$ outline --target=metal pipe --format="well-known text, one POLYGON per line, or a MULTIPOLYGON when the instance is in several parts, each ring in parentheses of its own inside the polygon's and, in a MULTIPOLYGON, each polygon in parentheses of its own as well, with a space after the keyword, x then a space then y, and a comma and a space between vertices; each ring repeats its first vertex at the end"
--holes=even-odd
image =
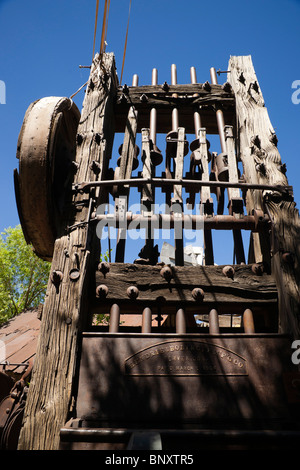
POLYGON ((119 328, 120 318, 120 309, 118 305, 116 304, 114 304, 111 306, 110 313, 109 331, 110 333, 114 333, 118 332, 119 328))
MULTIPOLYGON (((152 141, 154 146, 156 143, 156 134, 157 116, 157 112, 156 108, 152 108, 150 112, 150 138, 152 141)), ((157 85, 158 79, 158 74, 157 69, 154 68, 152 71, 152 86, 157 85)))
POLYGON ((136 87, 137 85, 138 87, 138 82, 139 78, 137 74, 135 74, 133 75, 132 86, 136 87))
POLYGON ((150 308, 148 307, 147 307, 143 310, 142 317, 142 333, 151 333, 152 321, 152 312, 150 308))
POLYGON ((212 309, 209 313, 209 333, 212 334, 218 334, 220 333, 219 326, 219 320, 218 313, 216 309, 212 309))
MULTIPOLYGON (((188 229, 193 229, 203 227, 206 229, 223 230, 237 229, 242 230, 249 230, 256 232, 266 228, 269 223, 269 218, 265 217, 257 222, 254 216, 245 216, 241 218, 236 218, 235 216, 227 215, 204 216, 196 214, 182 214, 180 220, 184 227, 188 229)), ((93 219, 92 217, 91 222, 106 222, 108 226, 112 226, 117 227, 121 224, 126 224, 128 229, 135 229, 139 226, 147 227, 149 223, 154 229, 165 228, 174 228, 175 223, 180 223, 175 214, 156 214, 148 215, 136 214, 132 212, 126 212, 123 218, 119 219, 117 215, 113 214, 97 214, 93 219), (128 226, 133 222, 132 227, 128 226)))
POLYGON ((185 334, 186 332, 186 321, 184 309, 180 308, 179 308, 176 313, 176 333, 181 334, 185 334))
MULTIPOLYGON (((216 116, 221 147, 223 153, 227 153, 227 148, 226 144, 224 128, 225 126, 224 116, 222 110, 217 108, 216 112, 216 116)), ((210 68, 211 82, 213 85, 217 85, 218 83, 216 71, 214 67, 210 68)))
MULTIPOLYGON (((198 130, 202 127, 201 120, 200 112, 196 111, 194 113, 194 121, 195 135, 196 139, 199 138, 198 134, 198 130)), ((190 69, 191 81, 192 84, 196 84, 197 82, 196 71, 195 67, 191 67, 190 69)))
POLYGON ((254 324, 253 313, 251 309, 246 309, 243 314, 243 320, 244 332, 247 333, 251 334, 255 333, 255 328, 254 324))
POLYGON ((80 184, 76 184, 72 187, 74 191, 88 191, 89 188, 101 186, 121 186, 125 185, 134 186, 142 186, 151 183, 157 186, 180 184, 184 187, 194 186, 197 187, 205 186, 225 188, 239 188, 245 190, 249 189, 254 190, 269 190, 273 192, 279 192, 283 194, 290 195, 292 194, 292 186, 275 185, 254 183, 243 183, 227 181, 209 181, 181 179, 163 178, 156 177, 154 178, 137 178, 113 180, 107 180, 84 182, 80 184))
MULTIPOLYGON (((179 123, 178 109, 176 108, 175 107, 172 111, 172 130, 177 132, 178 131, 179 123)), ((177 69, 175 64, 172 64, 171 69, 171 83, 172 85, 176 85, 177 83, 177 69)), ((178 95, 174 93, 173 96, 175 97, 179 96, 178 95)))

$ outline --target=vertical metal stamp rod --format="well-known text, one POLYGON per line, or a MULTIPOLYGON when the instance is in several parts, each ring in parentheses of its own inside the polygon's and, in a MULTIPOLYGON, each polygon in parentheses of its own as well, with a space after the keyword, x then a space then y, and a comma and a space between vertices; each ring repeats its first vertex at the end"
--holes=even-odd
POLYGON ((218 334, 220 333, 219 326, 219 322, 218 313, 216 309, 212 309, 209 313, 209 333, 212 334, 218 334))
MULTIPOLYGON (((154 106, 150 111, 150 130, 151 152, 151 161, 153 166, 157 166, 158 165, 162 162, 163 158, 161 152, 158 148, 156 144, 157 122, 157 110, 154 106)), ((154 68, 152 71, 152 86, 154 86, 158 84, 158 73, 157 69, 154 68)))
POLYGON ((243 314, 243 320, 244 332, 247 333, 251 333, 249 334, 255 333, 255 328, 253 316, 253 313, 251 309, 246 309, 243 314))
POLYGON ((142 317, 142 333, 151 333, 152 321, 152 312, 150 308, 148 307, 147 307, 143 310, 142 317))
MULTIPOLYGON (((179 123, 178 109, 176 108, 175 107, 172 111, 172 130, 177 132, 178 131, 179 123)), ((171 83, 172 85, 176 85, 177 83, 177 69, 175 64, 172 64, 171 69, 171 83)), ((177 94, 173 94, 174 97, 177 97, 177 94)))
MULTIPOLYGON (((150 138, 152 141, 153 145, 157 144, 156 143, 156 136, 157 116, 157 112, 156 108, 152 108, 150 112, 150 138)), ((152 86, 153 86, 157 85, 158 81, 158 74, 157 69, 154 68, 152 71, 152 86)))
POLYGON ((116 304, 114 304, 111 306, 110 313, 109 332, 112 333, 118 332, 119 328, 120 318, 120 309, 118 305, 116 304))
MULTIPOLYGON (((194 120, 195 136, 197 140, 198 138, 198 131, 202 126, 201 121, 201 117, 199 112, 195 110, 194 115, 194 120)), ((190 69, 191 81, 192 84, 196 84, 197 82, 196 71, 195 67, 191 67, 190 69)))
MULTIPOLYGON (((223 113, 221 109, 217 109, 216 114, 216 116, 220 141, 222 152, 226 153, 227 151, 225 136, 224 128, 225 126, 224 117, 223 113)), ((216 71, 214 67, 210 68, 211 82, 213 85, 217 85, 218 83, 216 71)))
POLYGON ((176 333, 179 334, 185 334, 186 332, 186 321, 184 309, 180 308, 179 308, 176 313, 176 333))

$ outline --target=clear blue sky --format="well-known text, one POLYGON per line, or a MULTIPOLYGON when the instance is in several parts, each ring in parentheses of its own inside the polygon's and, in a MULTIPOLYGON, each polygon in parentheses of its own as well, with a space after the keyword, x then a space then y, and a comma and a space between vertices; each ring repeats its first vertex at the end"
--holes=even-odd
MULTIPOLYGON (((133 73, 139 74, 139 84, 150 84, 152 67, 157 67, 159 84, 170 80, 170 69, 172 62, 177 65, 179 83, 190 83, 190 66, 196 66, 198 81, 203 82, 209 79, 209 67, 226 70, 230 55, 251 55, 272 123, 276 130, 279 141, 278 147, 283 161, 288 167, 287 175, 289 182, 294 188, 295 200, 300 203, 300 187, 298 183, 300 163, 300 106, 292 103, 292 83, 300 78, 299 50, 300 46, 300 0, 263 0, 239 1, 235 0, 207 2, 192 0, 132 0, 131 16, 123 83, 131 84, 133 73)), ((0 79, 6 84, 6 104, 0 104, 0 230, 19 223, 13 187, 13 169, 19 165, 15 157, 18 134, 27 108, 32 101, 47 96, 70 96, 88 79, 89 69, 80 69, 78 65, 90 65, 92 56, 96 0, 42 0, 0 0, 0 79)), ((118 72, 120 76, 129 5, 129 0, 111 0, 107 38, 107 51, 115 53, 118 72)), ((104 0, 100 1, 96 50, 99 50, 104 0)), ((74 99, 80 110, 83 99, 83 90, 74 99)))

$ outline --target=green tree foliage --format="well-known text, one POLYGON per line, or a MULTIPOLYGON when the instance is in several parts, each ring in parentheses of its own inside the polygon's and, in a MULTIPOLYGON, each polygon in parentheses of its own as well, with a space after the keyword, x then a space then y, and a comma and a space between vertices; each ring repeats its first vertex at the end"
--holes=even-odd
POLYGON ((26 244, 20 224, 14 228, 7 228, 0 235, 0 325, 16 315, 31 308, 37 307, 43 300, 45 293, 49 275, 51 264, 40 259, 35 255, 30 246, 26 244))

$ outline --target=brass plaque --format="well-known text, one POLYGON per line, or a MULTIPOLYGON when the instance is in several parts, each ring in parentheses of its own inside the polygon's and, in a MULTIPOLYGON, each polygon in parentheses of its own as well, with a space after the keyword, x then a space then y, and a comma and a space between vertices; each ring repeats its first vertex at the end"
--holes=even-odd
POLYGON ((154 344, 146 348, 140 350, 136 353, 125 359, 124 366, 126 375, 135 376, 197 376, 202 375, 233 376, 248 375, 246 359, 229 349, 209 342, 184 340, 173 340, 154 344))

